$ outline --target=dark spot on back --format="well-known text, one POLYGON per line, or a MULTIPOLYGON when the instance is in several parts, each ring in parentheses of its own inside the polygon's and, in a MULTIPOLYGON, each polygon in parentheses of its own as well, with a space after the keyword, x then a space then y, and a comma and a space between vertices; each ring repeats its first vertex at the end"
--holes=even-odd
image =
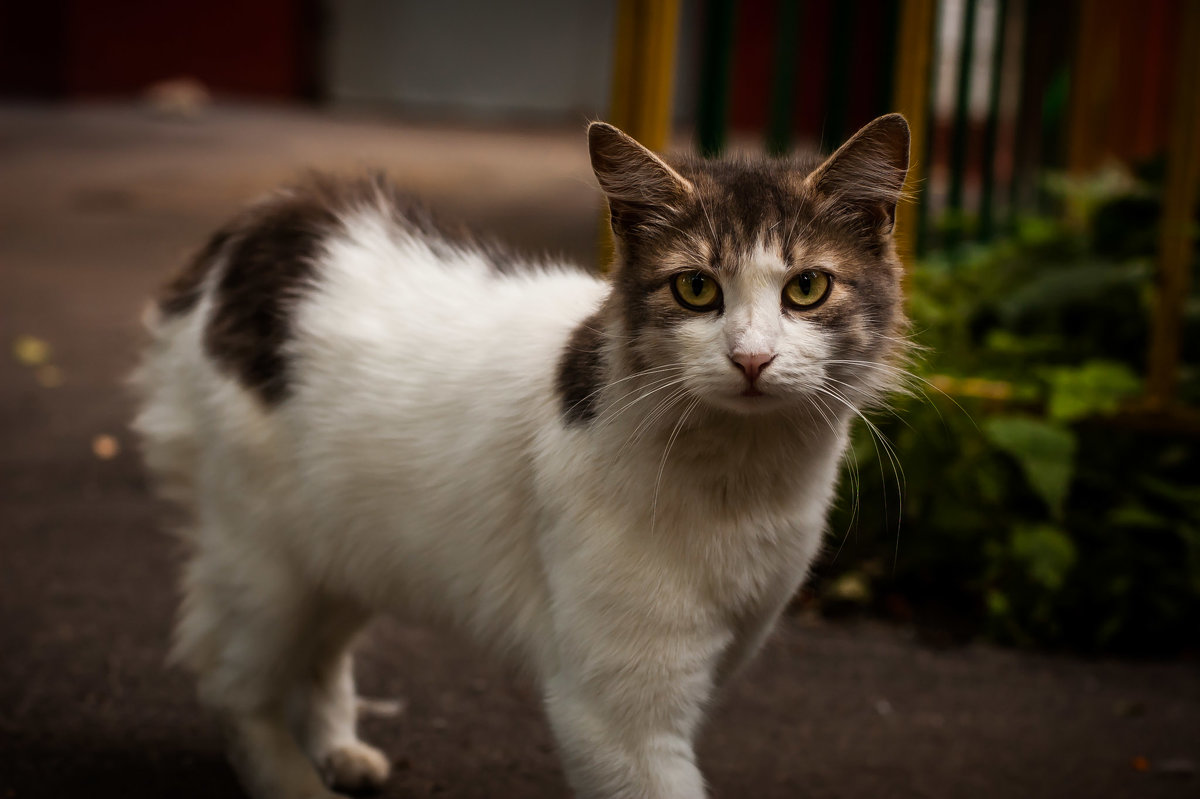
POLYGON ((214 270, 219 270, 212 291, 212 312, 204 334, 204 348, 218 366, 257 393, 269 406, 286 398, 291 384, 285 348, 292 333, 291 309, 302 293, 319 276, 321 253, 328 239, 343 230, 342 218, 360 208, 375 213, 397 233, 422 239, 437 258, 453 258, 456 250, 477 253, 499 274, 509 274, 540 265, 537 260, 518 257, 500 243, 475 237, 465 226, 438 220, 425 205, 399 190, 381 174, 355 180, 341 180, 314 174, 303 181, 246 210, 216 234, 162 292, 158 304, 164 316, 184 315, 197 307, 214 270))
POLYGON ((162 314, 168 317, 186 314, 192 310, 198 302, 203 292, 203 283, 209 272, 218 259, 222 250, 228 242, 231 234, 228 229, 222 229, 213 235, 202 249, 194 255, 183 270, 169 283, 163 289, 157 303, 162 314))
POLYGON ((603 343, 604 335, 600 313, 596 313, 582 321, 571 333, 558 364, 556 388, 561 400, 561 412, 567 425, 583 424, 595 418, 598 393, 603 377, 604 365, 603 343))
POLYGON ((331 197, 318 191, 296 192, 276 197, 246 213, 225 252, 224 269, 213 293, 213 310, 203 340, 210 357, 270 405, 281 401, 288 393, 288 370, 284 351, 291 329, 290 308, 305 285, 311 281, 323 242, 340 224, 331 197))

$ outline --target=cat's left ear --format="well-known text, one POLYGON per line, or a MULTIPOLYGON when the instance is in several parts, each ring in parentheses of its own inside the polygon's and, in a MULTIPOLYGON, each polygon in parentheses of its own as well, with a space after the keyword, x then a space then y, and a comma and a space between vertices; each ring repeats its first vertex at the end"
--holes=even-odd
POLYGON ((894 226, 896 207, 901 198, 909 164, 910 132, 908 123, 902 115, 893 113, 878 118, 864 126, 807 178, 807 184, 820 196, 827 197, 863 216, 869 227, 882 235, 888 235, 894 226))
POLYGON ((594 173, 609 202, 614 230, 619 234, 624 234, 639 224, 660 216, 662 210, 678 210, 695 191, 693 184, 677 172, 658 156, 616 127, 607 123, 593 121, 588 128, 589 151, 594 173))

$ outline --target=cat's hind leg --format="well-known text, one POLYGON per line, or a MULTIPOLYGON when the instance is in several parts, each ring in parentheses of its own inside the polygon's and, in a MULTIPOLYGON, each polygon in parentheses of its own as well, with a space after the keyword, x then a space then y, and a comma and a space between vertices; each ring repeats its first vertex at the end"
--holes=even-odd
POLYGON ((297 736, 327 784, 336 790, 357 793, 376 791, 382 787, 390 771, 389 759, 377 749, 361 741, 356 730, 358 703, 354 683, 351 644, 367 616, 354 606, 326 598, 312 611, 306 631, 305 652, 290 696, 289 715, 297 736))
POLYGON ((210 528, 196 537, 198 545, 185 571, 183 605, 176 633, 174 658, 198 674, 201 701, 219 713, 227 730, 231 759, 249 793, 257 799, 310 799, 331 797, 328 786, 340 791, 365 792, 380 789, 389 774, 389 760, 378 750, 360 741, 356 732, 357 710, 350 646, 369 616, 354 603, 327 596, 285 567, 286 560, 245 544, 249 537, 227 537, 210 528))
POLYGON ((292 689, 304 667, 308 625, 313 609, 305 587, 271 555, 240 545, 244 539, 223 536, 221 530, 207 529, 197 536, 199 545, 187 565, 184 580, 184 599, 176 631, 173 659, 197 673, 200 701, 218 714, 226 733, 230 759, 245 789, 255 799, 332 799, 333 794, 327 789, 289 724, 288 707, 292 689))

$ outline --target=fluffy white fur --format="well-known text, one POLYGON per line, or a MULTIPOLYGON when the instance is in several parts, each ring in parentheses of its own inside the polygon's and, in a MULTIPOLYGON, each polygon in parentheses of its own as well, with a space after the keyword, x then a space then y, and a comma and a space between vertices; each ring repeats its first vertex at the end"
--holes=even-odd
POLYGON ((722 680, 760 646, 818 549, 847 435, 849 411, 810 401, 802 413, 785 399, 811 394, 828 354, 820 331, 802 319, 785 320, 777 310, 785 264, 765 249, 724 285, 727 313, 691 320, 651 346, 678 365, 634 376, 622 364, 622 329, 609 329, 611 373, 598 395, 600 414, 588 424, 566 425, 554 380, 569 333, 604 302, 609 285, 573 269, 542 268, 499 276, 469 247, 450 254, 398 229, 369 204, 345 217, 345 229, 327 241, 314 284, 299 297, 287 352, 294 388, 286 401, 270 408, 211 362, 201 343, 219 263, 197 308, 183 316, 151 319, 153 343, 137 379, 146 400, 137 422, 149 464, 169 493, 195 513, 174 656, 199 676, 200 696, 228 722, 235 764, 249 792, 260 799, 328 797, 327 783, 346 788, 377 786, 387 774, 387 758, 357 739, 349 645, 370 614, 381 611, 445 622, 524 669, 539 683, 572 788, 582 798, 697 799, 705 794, 692 747, 704 709, 722 680), (737 352, 774 352, 777 360, 762 375, 763 401, 739 396, 746 380, 728 359, 737 352))

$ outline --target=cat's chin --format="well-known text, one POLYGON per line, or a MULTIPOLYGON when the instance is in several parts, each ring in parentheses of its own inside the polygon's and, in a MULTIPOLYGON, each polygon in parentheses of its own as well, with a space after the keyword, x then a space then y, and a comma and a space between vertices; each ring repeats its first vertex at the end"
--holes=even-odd
POLYGON ((775 412, 784 408, 788 404, 783 398, 777 395, 758 392, 745 392, 735 395, 724 394, 711 396, 708 401, 713 405, 725 411, 740 415, 758 415, 775 412))

